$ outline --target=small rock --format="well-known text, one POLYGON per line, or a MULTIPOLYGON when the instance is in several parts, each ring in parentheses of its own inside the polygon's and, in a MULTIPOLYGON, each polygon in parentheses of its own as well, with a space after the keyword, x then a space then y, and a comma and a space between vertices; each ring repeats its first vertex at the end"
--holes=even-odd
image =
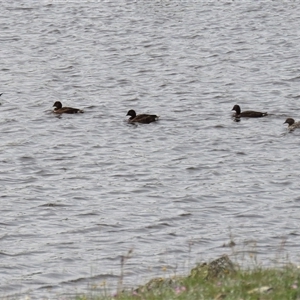
POLYGON ((248 294, 259 293, 267 293, 273 290, 273 288, 272 287, 264 286, 262 287, 253 289, 249 291, 248 290, 248 294))
POLYGON ((235 272, 235 268, 234 265, 227 255, 224 255, 219 258, 207 264, 208 263, 199 264, 194 268, 191 271, 190 277, 199 277, 205 279, 209 279, 227 275, 235 272))
POLYGON ((221 293, 217 295, 214 299, 215 300, 222 300, 226 298, 226 294, 223 294, 221 293))

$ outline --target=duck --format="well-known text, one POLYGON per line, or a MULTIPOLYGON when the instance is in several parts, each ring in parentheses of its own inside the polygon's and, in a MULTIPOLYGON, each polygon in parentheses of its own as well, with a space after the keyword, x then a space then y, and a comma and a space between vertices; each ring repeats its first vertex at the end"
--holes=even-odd
POLYGON ((53 106, 54 108, 55 106, 55 108, 53 112, 59 114, 65 113, 69 114, 82 113, 85 111, 76 108, 66 107, 62 107, 62 103, 60 101, 56 101, 53 106))
POLYGON ((150 123, 158 120, 159 116, 155 115, 143 114, 136 115, 136 114, 135 110, 131 109, 132 110, 129 110, 126 116, 130 116, 130 118, 128 120, 129 123, 136 123, 136 122, 140 123, 149 124, 150 123))
POLYGON ((257 118, 266 116, 269 114, 266 112, 261 112, 251 111, 247 111, 241 112, 241 109, 239 105, 234 105, 233 109, 231 109, 236 111, 236 114, 233 116, 237 118, 243 117, 252 118, 257 118))
POLYGON ((291 131, 295 130, 296 128, 300 128, 300 121, 296 122, 295 121, 293 118, 287 118, 285 122, 283 124, 287 123, 289 125, 288 128, 291 131))

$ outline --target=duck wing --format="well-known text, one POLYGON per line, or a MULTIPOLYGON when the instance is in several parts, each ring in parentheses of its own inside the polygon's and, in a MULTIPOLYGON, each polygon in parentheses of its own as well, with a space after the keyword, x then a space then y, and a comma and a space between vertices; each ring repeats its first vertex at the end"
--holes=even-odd
POLYGON ((134 118, 130 120, 129 121, 129 122, 134 123, 136 122, 141 123, 148 124, 152 122, 157 121, 157 119, 160 117, 156 115, 143 114, 139 114, 141 115, 138 115, 134 118))
POLYGON ((240 113, 241 114, 237 116, 240 117, 256 118, 263 117, 268 115, 267 112, 263 112, 249 111, 244 111, 240 113))
POLYGON ((76 108, 66 107, 62 107, 62 108, 54 110, 55 113, 60 114, 64 113, 71 114, 79 113, 83 113, 85 111, 76 108))
POLYGON ((293 124, 289 126, 288 127, 289 130, 292 131, 296 129, 296 128, 300 128, 300 121, 299 121, 297 122, 296 122, 293 124))

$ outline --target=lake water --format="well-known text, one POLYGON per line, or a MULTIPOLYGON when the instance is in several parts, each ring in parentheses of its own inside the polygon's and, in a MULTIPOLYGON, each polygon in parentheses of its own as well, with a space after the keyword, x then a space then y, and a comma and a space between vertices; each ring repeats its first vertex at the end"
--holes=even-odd
POLYGON ((185 273, 198 261, 209 261, 224 253, 235 255, 242 261, 255 256, 262 264, 272 264, 277 257, 285 254, 293 263, 299 263, 300 226, 299 161, 300 132, 288 133, 284 121, 288 116, 300 120, 300 68, 299 63, 300 25, 299 4, 294 1, 138 1, 120 0, 116 1, 27 1, 22 3, 3 1, 0 38, 1 42, 0 128, 1 136, 0 148, 1 230, 0 234, 1 266, 0 294, 1 298, 62 299, 75 294, 115 290, 121 269, 121 256, 133 251, 125 266, 124 286, 129 287, 144 283, 152 277, 185 273), (160 122, 136 126, 128 125, 126 114, 129 109, 160 115, 160 122), (243 119, 239 122, 232 121, 231 110, 234 104, 240 104, 243 110, 251 109, 268 112, 270 116, 260 119, 243 119), (51 112, 53 103, 59 99, 64 105, 84 109, 85 114, 56 116, 51 112), (235 248, 223 247, 231 238, 236 244, 235 248))

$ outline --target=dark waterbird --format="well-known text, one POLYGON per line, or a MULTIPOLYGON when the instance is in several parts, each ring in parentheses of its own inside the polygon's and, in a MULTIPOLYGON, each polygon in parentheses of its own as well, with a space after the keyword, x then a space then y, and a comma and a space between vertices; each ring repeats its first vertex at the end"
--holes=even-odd
POLYGON ((234 105, 233 109, 232 110, 236 111, 236 114, 233 116, 237 118, 243 117, 250 118, 256 118, 263 117, 268 115, 267 112, 248 111, 241 112, 241 109, 239 105, 234 105))
POLYGON ((128 120, 129 123, 136 123, 136 122, 140 123, 149 124, 150 123, 158 120, 159 116, 155 115, 143 114, 136 115, 136 112, 133 110, 129 110, 126 116, 130 116, 130 118, 128 120))
POLYGON ((55 107, 54 111, 52 112, 59 114, 65 113, 69 114, 82 113, 85 111, 76 108, 68 107, 62 107, 62 103, 60 101, 56 101, 53 106, 54 107, 55 107))
POLYGON ((293 118, 287 118, 285 122, 283 124, 287 123, 289 125, 288 128, 291 131, 295 130, 296 128, 300 128, 300 121, 296 122, 295 121, 293 118))

